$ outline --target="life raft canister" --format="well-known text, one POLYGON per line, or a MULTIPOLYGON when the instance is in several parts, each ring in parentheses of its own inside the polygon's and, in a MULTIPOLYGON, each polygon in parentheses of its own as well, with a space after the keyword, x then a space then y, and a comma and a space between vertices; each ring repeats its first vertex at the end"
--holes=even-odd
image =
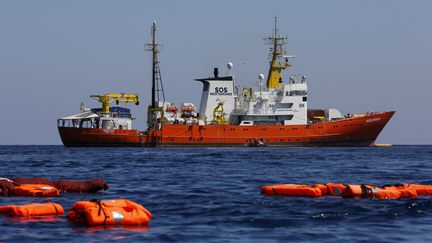
POLYGON ((275 184, 277 185, 263 186, 261 188, 261 193, 266 195, 269 196, 286 196, 307 197, 321 197, 322 193, 322 190, 324 190, 323 185, 317 185, 313 186, 297 184, 275 184))
POLYGON ((39 184, 23 184, 18 186, 17 186, 11 190, 11 195, 14 196, 19 196, 38 197, 58 197, 59 195, 59 190, 54 187, 49 185, 39 184))
POLYGON ((64 211, 63 207, 59 204, 50 202, 45 202, 47 203, 35 203, 24 205, 19 206, 15 205, 0 206, 0 214, 8 216, 14 216, 25 217, 36 216, 59 215, 63 215, 64 211))
POLYGON ((74 204, 67 215, 67 219, 75 222, 84 224, 87 226, 112 225, 146 225, 151 219, 153 214, 141 205, 125 199, 117 199, 115 200, 104 200, 80 201, 74 204))

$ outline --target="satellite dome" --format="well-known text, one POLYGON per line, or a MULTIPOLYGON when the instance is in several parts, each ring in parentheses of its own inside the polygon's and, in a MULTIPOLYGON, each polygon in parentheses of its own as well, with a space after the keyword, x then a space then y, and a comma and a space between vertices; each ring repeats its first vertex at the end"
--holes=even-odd
POLYGON ((227 68, 230 69, 234 68, 233 67, 233 64, 230 62, 227 63, 227 68))
POLYGON ((263 80, 264 78, 264 74, 259 74, 258 77, 259 80, 263 80))

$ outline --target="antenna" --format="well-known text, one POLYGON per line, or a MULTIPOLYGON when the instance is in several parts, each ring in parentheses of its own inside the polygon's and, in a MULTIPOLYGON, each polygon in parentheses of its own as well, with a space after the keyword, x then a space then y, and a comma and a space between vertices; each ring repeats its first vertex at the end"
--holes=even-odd
POLYGON ((229 62, 227 64, 228 72, 228 76, 232 76, 233 63, 229 62))
POLYGON ((165 103, 165 96, 164 91, 161 74, 159 66, 158 56, 157 55, 160 51, 160 44, 156 43, 156 21, 153 21, 151 32, 152 42, 145 45, 145 50, 147 51, 151 51, 152 53, 152 98, 151 105, 152 109, 157 107, 161 97, 162 95, 162 99, 165 103))
POLYGON ((258 76, 259 82, 259 86, 260 98, 262 98, 262 92, 263 84, 264 74, 259 74, 258 76))
POLYGON ((277 17, 275 17, 274 24, 274 29, 271 37, 264 38, 265 43, 270 45, 269 62, 270 65, 267 80, 267 88, 272 89, 281 89, 283 85, 282 72, 285 69, 291 66, 288 62, 288 58, 292 56, 287 56, 283 48, 287 43, 287 37, 280 35, 277 26, 277 17), (285 58, 284 64, 283 62, 282 58, 285 58))

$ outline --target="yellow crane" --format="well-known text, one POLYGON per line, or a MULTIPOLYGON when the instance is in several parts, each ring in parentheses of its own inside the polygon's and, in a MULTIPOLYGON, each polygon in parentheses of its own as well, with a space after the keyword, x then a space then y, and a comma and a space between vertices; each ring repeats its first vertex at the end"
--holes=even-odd
POLYGON ((110 103, 115 100, 117 105, 121 102, 126 103, 134 103, 139 106, 139 99, 138 94, 115 93, 114 93, 109 93, 111 94, 97 95, 91 95, 90 97, 102 103, 102 110, 105 114, 110 112, 110 103))
POLYGON ((214 107, 213 114, 213 124, 226 125, 228 123, 226 119, 225 120, 225 115, 223 105, 224 104, 223 102, 219 102, 215 109, 214 107))

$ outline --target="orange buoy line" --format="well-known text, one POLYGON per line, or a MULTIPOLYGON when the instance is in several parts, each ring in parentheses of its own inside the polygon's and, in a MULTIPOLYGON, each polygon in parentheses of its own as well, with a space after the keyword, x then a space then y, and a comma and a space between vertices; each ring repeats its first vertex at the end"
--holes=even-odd
POLYGON ((104 200, 80 201, 74 204, 67 216, 67 219, 88 226, 111 225, 146 225, 151 219, 153 214, 141 205, 125 199, 117 199, 115 200, 104 200))
POLYGON ((60 195, 59 190, 54 187, 49 185, 39 184, 23 184, 18 186, 17 186, 11 190, 11 195, 16 196, 41 197, 57 197, 60 195))
POLYGON ((386 185, 381 187, 364 184, 359 185, 355 184, 334 184, 330 183, 328 184, 305 185, 303 184, 280 184, 265 186, 261 186, 261 193, 268 196, 282 196, 305 197, 337 196, 344 198, 362 198, 385 199, 413 198, 424 195, 432 195, 432 185, 410 184, 386 185))
POLYGON ((34 216, 60 215, 64 215, 64 211, 63 207, 59 204, 50 202, 45 202, 47 203, 35 203, 24 205, 19 206, 15 205, 0 206, 0 214, 7 216, 29 217, 34 216))
POLYGON ((97 178, 85 181, 61 180, 55 180, 51 181, 45 178, 15 178, 11 179, 5 178, 0 178, 0 196, 20 196, 41 197, 45 197, 58 196, 59 193, 69 192, 88 193, 95 193, 102 190, 107 190, 109 187, 107 183, 104 180, 97 178))

